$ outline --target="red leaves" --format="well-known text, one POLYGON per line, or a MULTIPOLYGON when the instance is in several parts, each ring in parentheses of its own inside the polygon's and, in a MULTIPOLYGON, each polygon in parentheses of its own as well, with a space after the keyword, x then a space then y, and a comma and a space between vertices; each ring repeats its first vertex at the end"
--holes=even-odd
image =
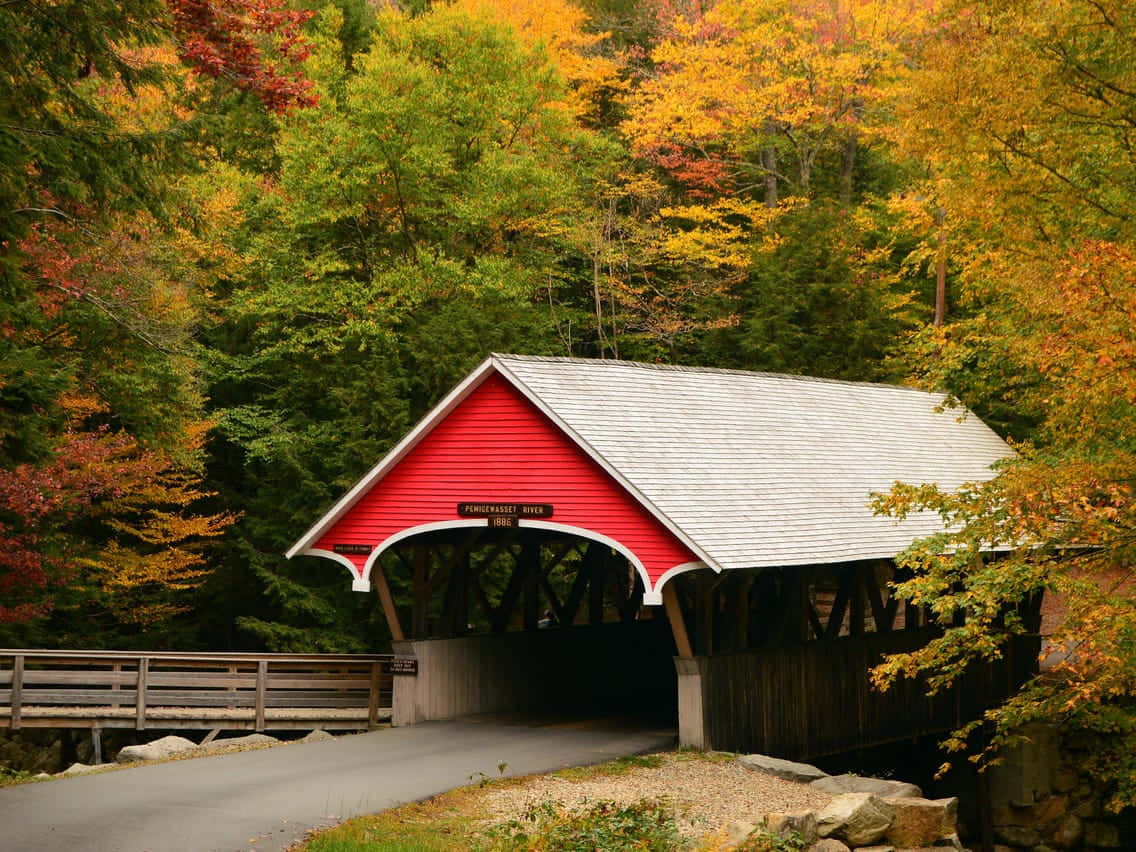
POLYGON ((306 58, 308 49, 300 31, 300 26, 312 16, 312 11, 287 9, 281 0, 167 0, 173 16, 175 35, 180 40, 180 57, 205 76, 230 79, 240 90, 255 94, 272 112, 283 113, 294 107, 314 107, 318 98, 310 91, 313 84, 297 71, 284 71, 266 58, 264 47, 269 46, 288 66, 296 66, 306 58))

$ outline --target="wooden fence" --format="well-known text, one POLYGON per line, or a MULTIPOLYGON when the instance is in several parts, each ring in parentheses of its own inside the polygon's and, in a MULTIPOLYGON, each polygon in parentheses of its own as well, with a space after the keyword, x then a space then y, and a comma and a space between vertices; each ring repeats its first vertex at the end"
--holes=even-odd
POLYGON ((390 655, 296 655, 288 654, 79 651, 0 649, 0 728, 42 727, 81 728, 297 730, 310 729, 354 730, 375 727, 391 707, 390 655))

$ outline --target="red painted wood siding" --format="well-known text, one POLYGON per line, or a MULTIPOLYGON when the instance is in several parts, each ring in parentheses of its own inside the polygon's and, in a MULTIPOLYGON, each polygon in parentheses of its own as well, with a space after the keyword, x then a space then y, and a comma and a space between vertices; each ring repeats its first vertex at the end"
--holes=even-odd
MULTIPOLYGON (((506 380, 495 374, 489 377, 416 445, 407 456, 381 479, 314 545, 330 551, 335 544, 381 545, 388 537, 410 527, 434 522, 459 520, 456 509, 459 502, 518 502, 554 504, 553 522, 583 528, 618 541, 638 557, 654 583, 670 567, 699 560, 678 538, 661 524, 592 459, 506 380)), ((366 556, 349 556, 361 574, 366 556)))

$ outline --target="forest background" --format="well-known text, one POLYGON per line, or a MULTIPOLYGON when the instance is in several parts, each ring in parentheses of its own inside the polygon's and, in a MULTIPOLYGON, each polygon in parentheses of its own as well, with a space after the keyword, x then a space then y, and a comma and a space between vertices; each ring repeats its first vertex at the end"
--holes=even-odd
POLYGON ((989 484, 951 496, 912 484, 878 500, 881 512, 932 506, 957 522, 953 534, 917 544, 905 557, 915 576, 897 590, 955 625, 924 651, 891 660, 878 682, 922 670, 944 683, 974 658, 997 656, 1009 635, 1027 630, 1011 608, 1043 589, 1074 601, 1053 639, 1066 661, 989 717, 1007 731, 1028 718, 1057 719, 1110 736, 1096 756, 1121 805, 1136 799, 1136 614, 1128 585, 1136 542, 1133 493, 1136 367, 1136 10, 1122 0, 415 0, 396 5, 352 0, 17 0, 0 8, 0 646, 385 651, 390 639, 374 597, 349 593, 340 569, 315 559, 284 560, 284 549, 489 351, 620 358, 905 383, 947 390, 1014 443, 1019 455, 989 484), (1012 548, 1008 558, 986 565, 975 554, 991 541, 1012 548))

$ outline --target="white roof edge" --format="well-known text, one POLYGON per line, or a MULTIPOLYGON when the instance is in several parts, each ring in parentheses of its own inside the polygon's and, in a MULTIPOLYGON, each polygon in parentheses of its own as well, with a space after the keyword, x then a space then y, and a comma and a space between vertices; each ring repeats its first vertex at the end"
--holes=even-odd
POLYGON ((290 559, 308 548, 365 495, 372 485, 380 479, 409 453, 428 433, 489 376, 499 366, 494 355, 490 355, 440 402, 393 448, 336 503, 286 551, 285 556, 290 559))
POLYGON ((491 359, 499 373, 512 384, 543 413, 559 427, 562 432, 572 440, 594 461, 610 475, 637 501, 654 517, 716 572, 721 572, 722 566, 687 535, 664 513, 649 500, 596 450, 560 417, 533 391, 508 369, 506 365, 494 354, 491 359))

